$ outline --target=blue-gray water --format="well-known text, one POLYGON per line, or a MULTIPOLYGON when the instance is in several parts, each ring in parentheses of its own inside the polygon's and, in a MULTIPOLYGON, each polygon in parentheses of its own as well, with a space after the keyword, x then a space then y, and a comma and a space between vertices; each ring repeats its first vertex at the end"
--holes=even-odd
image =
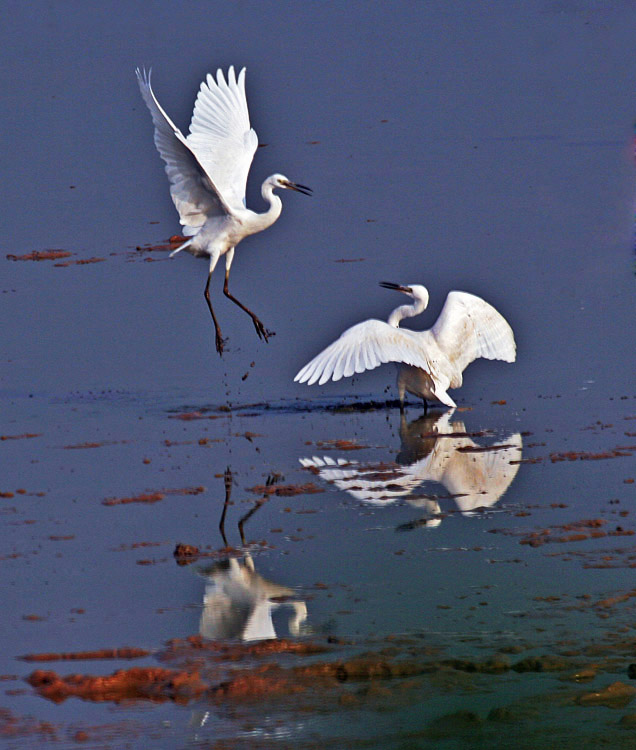
MULTIPOLYGON (((26 653, 70 652, 128 645, 158 650, 167 639, 199 633, 206 582, 195 566, 176 566, 171 553, 178 542, 219 549, 226 466, 235 479, 225 528, 230 546, 241 544, 236 524, 260 496, 248 490, 274 474, 282 484, 312 483, 324 493, 270 497, 245 524, 246 540, 267 543, 252 556, 256 572, 306 603, 307 615, 294 637, 364 639, 416 633, 461 655, 471 637, 490 643, 530 641, 547 654, 566 638, 609 639, 623 627, 633 639, 633 606, 629 597, 605 620, 574 604, 633 591, 634 536, 606 537, 535 546, 518 543, 532 532, 576 533, 581 520, 600 519, 603 531, 633 531, 636 426, 634 253, 634 119, 636 115, 636 7, 632 2, 405 3, 163 2, 7 4, 0 59, 3 125, 1 249, 0 487, 3 647, 0 674, 8 676, 0 704, 22 723, 24 734, 0 733, 7 747, 34 746, 45 739, 28 722, 50 721, 64 747, 78 728, 121 726, 94 736, 94 747, 147 747, 146 732, 156 732, 155 747, 190 747, 258 741, 309 747, 349 726, 347 741, 383 746, 416 747, 428 740, 397 735, 464 707, 481 716, 519 695, 550 692, 545 685, 492 679, 491 698, 446 690, 391 711, 336 712, 304 722, 280 705, 280 740, 246 730, 277 721, 276 714, 240 713, 209 705, 48 703, 21 681, 34 667, 16 658, 26 653), (379 508, 301 466, 301 459, 329 457, 376 467, 397 460, 406 466, 397 409, 336 413, 327 408, 344 400, 382 400, 396 396, 391 366, 320 388, 291 382, 300 366, 347 327, 370 316, 384 318, 399 301, 376 284, 384 280, 427 285, 432 305, 412 326, 431 325, 451 288, 480 294, 504 314, 517 334, 517 363, 479 362, 469 367, 451 419, 482 448, 520 433, 523 460, 505 492, 480 513, 461 514, 454 500, 441 498, 442 523, 425 526, 426 509, 401 496, 379 508), (203 74, 227 65, 246 66, 249 111, 260 142, 248 183, 247 205, 261 211, 260 182, 277 170, 315 190, 313 199, 285 192, 283 215, 273 227, 238 246, 231 276, 232 291, 277 333, 267 345, 258 341, 249 318, 222 296, 222 269, 213 277, 212 294, 229 350, 219 359, 203 294, 207 265, 195 257, 134 249, 163 241, 180 230, 133 69, 151 65, 157 99, 184 130, 203 74), (104 500, 196 487, 200 494, 169 494, 154 504, 103 505, 104 500), (4 259, 50 248, 73 253, 57 262, 4 259), (333 440, 356 440, 361 450, 339 452, 333 440), (192 411, 218 419, 176 419, 192 411), (101 262, 55 266, 97 257, 101 262)), ((578 742, 596 743, 629 709, 570 706, 554 712, 555 701, 524 723, 500 727, 500 741, 521 732, 547 748, 556 730, 578 742)), ((43 665, 61 672, 107 673, 130 663, 96 662, 43 665)), ((628 678, 618 658, 612 670, 600 670, 593 687, 628 678)), ((277 636, 288 636, 289 605, 272 613, 277 636)), ((453 494, 426 475, 413 494, 453 494)), ((612 746, 632 738, 624 729, 612 746)))

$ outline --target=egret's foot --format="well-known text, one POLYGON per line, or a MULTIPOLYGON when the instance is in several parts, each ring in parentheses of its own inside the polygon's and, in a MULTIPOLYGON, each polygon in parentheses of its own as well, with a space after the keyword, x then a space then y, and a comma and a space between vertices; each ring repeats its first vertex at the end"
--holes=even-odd
POLYGON ((228 339, 221 336, 220 331, 216 331, 215 340, 216 349, 220 356, 222 356, 224 349, 225 344, 227 343, 228 339))
POLYGON ((275 335, 275 332, 267 330, 262 323, 256 316, 252 318, 257 334, 260 339, 264 339, 267 343, 269 337, 275 335))

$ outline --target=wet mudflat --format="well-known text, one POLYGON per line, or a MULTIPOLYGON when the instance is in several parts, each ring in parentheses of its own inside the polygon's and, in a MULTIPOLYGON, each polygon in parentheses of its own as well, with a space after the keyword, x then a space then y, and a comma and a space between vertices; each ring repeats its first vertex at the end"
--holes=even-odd
POLYGON ((0 261, 1 356, 0 495, 3 648, 0 657, 0 745, 17 747, 306 748, 545 747, 633 747, 636 722, 636 524, 636 445, 633 120, 636 112, 635 13, 630 4, 544 3, 525 11, 507 6, 350 5, 339 10, 280 4, 155 3, 116 14, 84 5, 12 9, 0 69, 11 147, 3 155, 7 183, 0 261), (236 291, 277 335, 259 343, 248 317, 221 297, 222 272, 211 287, 228 347, 220 360, 203 294, 206 264, 190 257, 167 258, 179 227, 132 71, 152 64, 157 94, 176 122, 185 127, 201 76, 218 65, 246 65, 251 119, 261 141, 248 186, 247 204, 261 210, 258 185, 275 170, 314 188, 313 199, 284 195, 284 213, 275 227, 239 246, 231 277, 236 291), (296 371, 347 326, 369 317, 385 318, 398 301, 376 283, 426 283, 432 306, 412 327, 429 327, 451 288, 478 293, 502 311, 517 334, 517 363, 477 362, 467 370, 457 409, 428 411, 415 402, 400 416, 391 367, 320 388, 292 384, 296 371), (177 15, 189 52, 174 39, 177 15))

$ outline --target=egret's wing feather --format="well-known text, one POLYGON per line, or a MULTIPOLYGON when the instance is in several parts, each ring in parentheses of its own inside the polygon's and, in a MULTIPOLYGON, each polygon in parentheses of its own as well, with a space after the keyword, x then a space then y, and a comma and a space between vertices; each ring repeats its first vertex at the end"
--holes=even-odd
POLYGON ((335 341, 303 367, 293 379, 298 382, 306 382, 310 385, 318 381, 321 385, 330 379, 337 381, 344 377, 376 368, 385 362, 400 362, 430 370, 431 364, 421 340, 421 334, 405 329, 395 328, 380 320, 371 319, 358 324, 348 329, 335 341))
POLYGON ((422 481, 419 477, 412 475, 411 467, 395 466, 387 468, 385 464, 381 467, 372 465, 361 465, 354 461, 346 461, 342 459, 334 460, 326 456, 322 458, 314 456, 310 459, 305 457, 298 460, 306 468, 310 468, 317 472, 322 480, 333 484, 339 489, 347 492, 356 499, 368 503, 379 505, 386 505, 400 497, 409 496, 422 481))
POLYGON ((201 85, 194 107, 187 143, 229 206, 234 209, 244 208, 247 177, 258 143, 257 135, 250 125, 245 89, 245 67, 236 78, 234 67, 230 67, 226 81, 223 71, 218 69, 216 81, 210 73, 201 85))
POLYGON ((159 104, 151 87, 150 74, 137 69, 136 73, 141 94, 151 114, 155 129, 154 140, 156 147, 165 163, 165 169, 170 182, 170 192, 186 236, 194 235, 210 216, 224 216, 228 214, 228 207, 210 181, 196 155, 188 144, 186 139, 159 104))
POLYGON ((275 605, 267 599, 257 599, 246 623, 241 636, 244 641, 275 639, 276 634, 272 618, 272 610, 275 605))
MULTIPOLYGON (((471 362, 480 357, 514 362, 516 355, 516 347, 512 330, 508 323, 496 309, 477 296, 465 292, 453 291, 448 294, 446 301, 438 319, 430 331, 442 351, 457 368, 460 374, 471 362)), ((450 387, 458 387, 452 382, 450 387)))
MULTIPOLYGON (((439 480, 456 499, 456 503, 462 512, 471 511, 478 507, 489 507, 495 504, 506 491, 517 474, 523 445, 521 433, 515 433, 503 439, 500 447, 491 446, 489 450, 482 452, 462 451, 457 449, 458 445, 453 441, 453 450, 451 458, 444 466, 444 471, 439 480)), ((471 439, 465 439, 464 448, 478 448, 471 439)))

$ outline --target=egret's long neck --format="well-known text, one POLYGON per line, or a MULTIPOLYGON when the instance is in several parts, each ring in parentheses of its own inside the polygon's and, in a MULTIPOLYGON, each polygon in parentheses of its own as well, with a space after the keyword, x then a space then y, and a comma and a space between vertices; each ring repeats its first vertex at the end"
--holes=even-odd
POLYGON ((394 327, 399 327, 400 321, 405 318, 415 316, 423 312, 426 307, 426 302, 421 299, 416 299, 412 305, 403 305, 393 310, 388 319, 388 324, 394 327))
POLYGON ((260 214, 256 214, 257 218, 254 222, 255 226, 258 222, 258 227, 253 231, 260 231, 265 229, 272 225, 280 216, 282 209, 282 202, 278 195, 273 192, 274 188, 270 183, 265 182, 262 187, 261 192, 262 196, 270 205, 268 210, 260 214))

